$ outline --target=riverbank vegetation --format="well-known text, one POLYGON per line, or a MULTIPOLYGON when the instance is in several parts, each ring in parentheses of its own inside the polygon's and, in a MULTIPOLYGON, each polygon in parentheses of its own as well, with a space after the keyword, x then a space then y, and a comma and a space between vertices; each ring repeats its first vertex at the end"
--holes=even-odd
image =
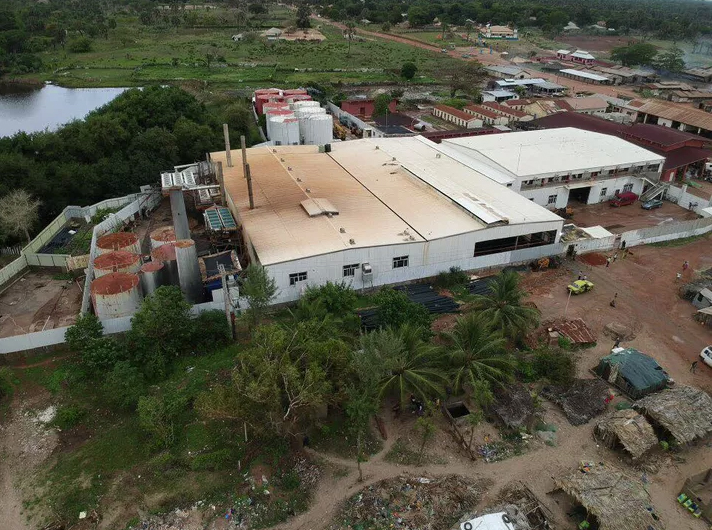
POLYGON ((104 199, 136 192, 140 185, 159 183, 160 171, 182 163, 188 163, 204 159, 206 153, 223 147, 222 124, 225 120, 230 126, 233 145, 239 145, 239 137, 244 134, 251 143, 258 138, 248 100, 216 98, 207 106, 182 89, 171 87, 150 87, 142 90, 135 89, 127 91, 105 106, 89 114, 86 119, 68 124, 55 132, 21 133, 0 139, 0 197, 19 187, 41 201, 39 226, 54 217, 67 205, 89 205, 104 199))

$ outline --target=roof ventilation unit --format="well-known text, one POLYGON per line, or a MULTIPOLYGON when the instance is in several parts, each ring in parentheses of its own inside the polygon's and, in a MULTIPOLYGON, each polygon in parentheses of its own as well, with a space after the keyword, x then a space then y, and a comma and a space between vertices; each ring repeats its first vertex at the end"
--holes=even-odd
POLYGON ((350 240, 349 238, 349 242, 351 245, 355 245, 356 241, 355 243, 355 239, 351 238, 350 240))

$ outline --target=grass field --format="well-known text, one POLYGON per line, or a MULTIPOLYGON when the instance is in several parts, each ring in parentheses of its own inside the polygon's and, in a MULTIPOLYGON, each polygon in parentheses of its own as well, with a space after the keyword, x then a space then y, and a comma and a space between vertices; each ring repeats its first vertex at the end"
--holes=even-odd
MULTIPOLYGON (((397 42, 376 40, 352 42, 351 48, 338 29, 325 23, 320 29, 328 39, 321 43, 254 40, 250 42, 232 42, 231 35, 242 31, 235 28, 155 28, 142 25, 135 17, 125 16, 118 19, 118 27, 110 31, 107 39, 94 39, 91 52, 84 53, 70 53, 67 48, 47 51, 41 54, 45 69, 43 73, 24 76, 29 79, 49 80, 65 86, 76 87, 138 86, 154 83, 178 83, 193 80, 222 88, 253 88, 268 84, 301 85, 308 83, 357 84, 381 84, 398 82, 401 64, 414 61, 419 70, 418 83, 434 83, 433 73, 442 63, 453 59, 397 42), (209 55, 212 59, 209 67, 206 59, 209 55)), ((260 23, 260 27, 275 25, 288 26, 290 22, 282 11, 268 14, 260 23)))

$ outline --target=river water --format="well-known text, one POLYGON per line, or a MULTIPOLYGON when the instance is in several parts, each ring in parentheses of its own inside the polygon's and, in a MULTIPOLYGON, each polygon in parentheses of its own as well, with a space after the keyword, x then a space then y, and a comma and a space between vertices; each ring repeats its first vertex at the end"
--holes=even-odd
POLYGON ((49 85, 32 89, 20 88, 14 85, 0 85, 0 137, 9 136, 21 131, 28 133, 42 131, 46 129, 53 130, 75 119, 82 119, 91 111, 106 104, 123 92, 126 88, 104 88, 72 89, 49 85))

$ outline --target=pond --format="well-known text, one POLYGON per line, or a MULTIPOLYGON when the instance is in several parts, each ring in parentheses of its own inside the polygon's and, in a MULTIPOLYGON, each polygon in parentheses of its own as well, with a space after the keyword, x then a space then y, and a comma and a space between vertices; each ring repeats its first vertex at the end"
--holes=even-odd
POLYGON ((90 112, 106 104, 123 92, 127 88, 101 88, 75 89, 49 85, 38 88, 25 88, 14 85, 0 85, 0 136, 10 136, 21 131, 29 133, 41 131, 46 129, 55 130, 60 126, 75 119, 82 119, 90 112))

